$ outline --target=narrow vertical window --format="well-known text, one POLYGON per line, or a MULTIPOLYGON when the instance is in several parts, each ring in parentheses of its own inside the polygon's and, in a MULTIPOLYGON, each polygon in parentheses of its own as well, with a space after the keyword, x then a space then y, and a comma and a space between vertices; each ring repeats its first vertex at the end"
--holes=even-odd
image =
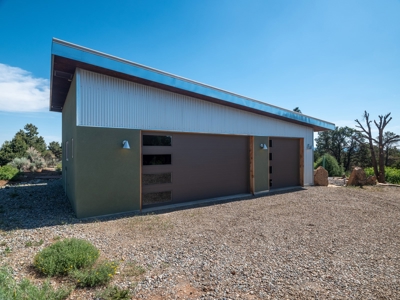
POLYGON ((269 143, 269 147, 272 147, 272 140, 270 138, 269 143))
POLYGON ((67 140, 65 145, 66 155, 66 161, 68 161, 68 157, 69 159, 68 154, 68 142, 67 140))

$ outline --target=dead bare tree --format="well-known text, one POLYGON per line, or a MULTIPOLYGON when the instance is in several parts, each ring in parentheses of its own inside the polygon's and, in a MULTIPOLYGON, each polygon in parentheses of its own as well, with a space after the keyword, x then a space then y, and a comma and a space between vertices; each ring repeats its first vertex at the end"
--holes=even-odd
POLYGON ((395 135, 389 138, 384 140, 384 136, 383 132, 388 123, 392 120, 389 113, 383 116, 379 114, 379 123, 374 120, 374 123, 378 129, 379 134, 378 139, 372 138, 371 128, 370 124, 373 122, 369 118, 369 114, 366 110, 363 116, 365 120, 366 124, 366 129, 357 118, 355 121, 358 125, 356 127, 360 128, 359 132, 360 132, 362 136, 368 140, 368 142, 371 154, 372 163, 375 175, 379 183, 385 183, 385 161, 384 148, 387 144, 399 139, 400 137, 399 135, 395 135), (378 163, 376 159, 375 151, 374 146, 374 142, 378 146, 378 150, 379 170, 378 167, 378 163))

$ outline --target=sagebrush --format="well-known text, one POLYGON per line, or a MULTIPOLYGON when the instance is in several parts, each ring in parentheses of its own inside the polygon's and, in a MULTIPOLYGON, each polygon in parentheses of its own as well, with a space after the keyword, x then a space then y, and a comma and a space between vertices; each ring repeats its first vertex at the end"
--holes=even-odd
POLYGON ((67 275, 72 271, 78 269, 89 267, 95 263, 99 256, 99 250, 87 241, 73 238, 58 241, 39 252, 34 259, 34 267, 41 273, 48 276, 61 275, 67 275))

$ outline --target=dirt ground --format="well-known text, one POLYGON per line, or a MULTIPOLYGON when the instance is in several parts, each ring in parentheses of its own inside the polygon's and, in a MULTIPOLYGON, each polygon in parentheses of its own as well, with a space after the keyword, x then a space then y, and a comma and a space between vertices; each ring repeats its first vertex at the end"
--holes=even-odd
MULTIPOLYGON (((43 280, 32 270, 32 260, 35 253, 60 238, 75 237, 88 240, 101 250, 102 257, 119 262, 119 269, 111 284, 131 291, 133 299, 400 299, 400 188, 377 186, 360 188, 350 187, 309 187, 290 192, 274 194, 207 206, 146 215, 128 215, 105 219, 78 220, 74 218, 72 210, 64 197, 60 182, 52 185, 20 189, 0 189, 0 203, 2 210, 3 223, 0 227, 1 242, 0 263, 11 266, 16 272, 16 278, 28 277, 35 281, 43 280), (35 242, 43 240, 42 245, 26 247, 27 242, 35 242), (133 271, 137 266, 144 270, 143 275, 133 271), (6 247, 12 251, 5 252, 6 247)), ((100 289, 76 289, 68 299, 93 299, 100 289)), ((64 284, 56 280, 53 284, 64 284)))

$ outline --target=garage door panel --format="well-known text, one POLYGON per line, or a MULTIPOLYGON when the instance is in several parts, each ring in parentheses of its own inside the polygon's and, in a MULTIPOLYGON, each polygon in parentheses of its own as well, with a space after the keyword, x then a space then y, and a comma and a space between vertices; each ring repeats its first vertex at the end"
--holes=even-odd
MULTIPOLYGON (((211 198, 244 193, 248 193, 249 189, 249 165, 248 150, 249 144, 248 137, 242 136, 208 135, 204 134, 164 133, 172 136, 172 146, 168 147, 143 147, 143 153, 162 154, 168 150, 171 155, 171 165, 155 166, 143 166, 143 174, 150 174, 153 172, 157 172, 169 170, 172 174, 172 202, 180 202, 211 198)), ((149 188, 144 186, 143 192, 149 188)), ((144 132, 143 134, 153 134, 144 132)))
POLYGON ((271 143, 269 148, 272 158, 270 161, 270 166, 272 170, 270 173, 270 179, 272 184, 271 189, 298 186, 300 185, 300 158, 299 139, 281 138, 270 138, 271 143))

